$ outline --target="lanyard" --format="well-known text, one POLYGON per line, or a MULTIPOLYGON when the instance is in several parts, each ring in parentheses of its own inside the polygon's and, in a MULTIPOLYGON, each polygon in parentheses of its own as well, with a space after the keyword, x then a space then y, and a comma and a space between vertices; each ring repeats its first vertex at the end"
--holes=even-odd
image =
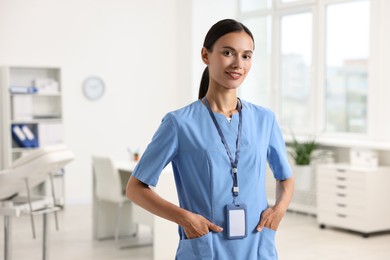
POLYGON ((210 115, 219 134, 222 142, 224 146, 231 163, 233 180, 233 186, 232 191, 234 200, 238 195, 239 191, 237 173, 237 169, 240 152, 241 135, 242 129, 242 119, 241 102, 239 98, 238 99, 238 103, 237 107, 239 114, 239 118, 238 133, 236 143, 236 150, 235 157, 234 161, 230 150, 225 138, 219 125, 211 109, 208 101, 206 97, 204 99, 208 110, 210 115))

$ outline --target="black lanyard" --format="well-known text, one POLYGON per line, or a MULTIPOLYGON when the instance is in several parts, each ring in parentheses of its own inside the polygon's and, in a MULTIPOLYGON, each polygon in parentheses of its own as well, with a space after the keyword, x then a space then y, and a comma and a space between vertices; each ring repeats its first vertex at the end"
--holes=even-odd
POLYGON ((239 98, 238 99, 237 109, 239 113, 239 121, 237 138, 236 143, 236 148, 235 159, 234 161, 230 150, 225 138, 219 125, 211 109, 208 101, 206 97, 204 99, 207 108, 216 128, 220 136, 222 142, 224 146, 231 163, 233 180, 233 186, 232 191, 234 199, 238 196, 239 190, 238 186, 237 169, 240 152, 241 135, 242 129, 242 119, 241 102, 239 98))

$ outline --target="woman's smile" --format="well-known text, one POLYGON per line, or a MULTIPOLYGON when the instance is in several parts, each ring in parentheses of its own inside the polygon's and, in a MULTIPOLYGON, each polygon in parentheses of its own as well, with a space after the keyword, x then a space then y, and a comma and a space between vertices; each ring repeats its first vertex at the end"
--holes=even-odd
POLYGON ((231 79, 235 80, 239 80, 242 76, 242 74, 237 72, 231 71, 226 71, 226 73, 231 79))

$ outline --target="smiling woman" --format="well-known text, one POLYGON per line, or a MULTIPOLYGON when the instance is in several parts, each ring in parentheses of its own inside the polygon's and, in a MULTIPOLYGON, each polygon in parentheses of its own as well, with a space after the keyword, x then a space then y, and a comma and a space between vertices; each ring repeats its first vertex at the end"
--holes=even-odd
POLYGON ((210 74, 216 75, 209 80, 209 84, 205 86, 212 88, 221 88, 227 90, 235 90, 239 87, 246 77, 251 67, 251 57, 253 53, 254 46, 253 41, 247 33, 243 32, 233 32, 235 33, 230 33, 223 36, 216 42, 212 49, 205 47, 202 48, 202 61, 206 64, 210 74), (211 87, 210 85, 216 85, 211 87))
POLYGON ((196 260, 231 259, 277 259, 274 237, 280 222, 286 211, 291 199, 294 184, 287 158, 283 139, 274 115, 271 111, 238 98, 236 92, 250 71, 254 46, 254 38, 248 28, 241 23, 230 19, 220 21, 213 25, 207 34, 201 52, 202 61, 207 66, 202 77, 198 100, 178 110, 168 113, 163 119, 161 124, 134 171, 127 185, 127 196, 134 202, 155 214, 178 224, 180 238, 176 259, 196 260), (180 206, 176 206, 158 195, 150 186, 156 186, 162 171, 168 163, 172 164, 180 206), (265 177, 267 160, 273 170, 273 174, 277 184, 277 198, 275 206, 269 208, 265 192, 265 177))
POLYGON ((242 70, 240 76, 244 75, 236 87, 238 87, 244 80, 251 67, 251 58, 254 48, 254 39, 252 34, 249 29, 238 24, 237 27, 232 33, 228 33, 230 28, 225 25, 218 28, 214 25, 207 34, 201 52, 203 62, 207 65, 202 76, 199 91, 199 99, 203 98, 206 94, 209 87, 210 79, 209 75, 210 73, 210 58, 219 62, 215 65, 211 65, 211 67, 216 66, 225 66, 230 63, 235 62, 232 66, 233 71, 242 70), (237 50, 228 44, 234 44, 241 50, 237 50), (214 53, 213 50, 217 50, 214 53), (245 65, 242 69, 241 67, 245 65))

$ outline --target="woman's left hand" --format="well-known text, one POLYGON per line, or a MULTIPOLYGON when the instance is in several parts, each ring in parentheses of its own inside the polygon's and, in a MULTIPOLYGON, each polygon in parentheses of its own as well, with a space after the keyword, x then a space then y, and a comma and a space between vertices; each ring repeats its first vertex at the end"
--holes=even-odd
POLYGON ((263 227, 267 227, 268 228, 276 231, 285 213, 285 211, 275 207, 270 207, 263 211, 261 215, 259 223, 257 227, 257 231, 262 231, 263 227))

